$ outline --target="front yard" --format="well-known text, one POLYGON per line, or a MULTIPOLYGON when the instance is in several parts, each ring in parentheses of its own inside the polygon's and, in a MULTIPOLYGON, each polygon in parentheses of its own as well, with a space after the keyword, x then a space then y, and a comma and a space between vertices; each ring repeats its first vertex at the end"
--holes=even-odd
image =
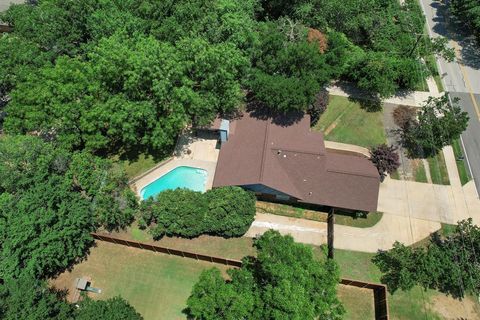
POLYGON ((351 101, 345 97, 331 95, 327 109, 313 130, 323 131, 326 140, 362 146, 368 148, 379 144, 386 143, 386 139, 385 130, 382 121, 382 111, 374 112, 368 112, 357 102, 351 101))

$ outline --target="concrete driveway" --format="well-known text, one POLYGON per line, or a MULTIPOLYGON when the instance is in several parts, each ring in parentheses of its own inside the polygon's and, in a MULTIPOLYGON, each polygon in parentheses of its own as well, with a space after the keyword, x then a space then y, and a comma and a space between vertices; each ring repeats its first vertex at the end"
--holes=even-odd
MULTIPOLYGON (((335 237, 334 244, 335 248, 349 250, 367 252, 377 252, 379 249, 386 250, 390 249, 396 240, 408 245, 421 240, 427 237, 433 232, 441 228, 441 224, 438 222, 429 221, 396 215, 384 214, 381 220, 374 226, 370 228, 358 228, 335 224, 335 237)), ((327 244, 327 224, 309 220, 292 218, 267 214, 257 213, 255 220, 245 236, 250 237, 254 237, 261 234, 270 229, 278 230, 282 234, 291 234, 297 242, 316 245, 327 244)))

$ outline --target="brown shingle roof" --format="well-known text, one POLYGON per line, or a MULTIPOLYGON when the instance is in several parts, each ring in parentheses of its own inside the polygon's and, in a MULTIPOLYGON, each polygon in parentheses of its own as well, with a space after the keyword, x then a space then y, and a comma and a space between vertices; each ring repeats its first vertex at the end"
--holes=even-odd
POLYGON ((290 124, 287 116, 273 119, 269 117, 255 117, 246 112, 241 118, 234 120, 232 124, 235 128, 234 134, 230 134, 229 140, 222 147, 218 160, 213 187, 232 185, 246 185, 261 184, 292 196, 303 202, 356 210, 375 211, 377 207, 379 184, 379 176, 376 169, 369 160, 364 157, 334 153, 326 150, 324 144, 322 134, 310 132, 310 119, 308 115, 298 118, 296 122, 290 124))

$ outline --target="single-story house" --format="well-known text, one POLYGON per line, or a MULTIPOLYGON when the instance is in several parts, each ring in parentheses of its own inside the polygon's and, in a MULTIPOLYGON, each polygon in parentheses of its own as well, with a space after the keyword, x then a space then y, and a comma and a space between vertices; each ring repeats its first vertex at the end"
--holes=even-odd
POLYGON ((215 128, 224 130, 221 147, 213 183, 213 187, 228 186, 240 186, 254 192, 260 197, 277 201, 296 202, 356 211, 375 211, 377 207, 380 179, 378 172, 369 159, 359 155, 341 153, 326 149, 322 133, 310 131, 310 117, 304 114, 293 119, 291 115, 273 117, 246 112, 238 118, 225 123, 216 119, 215 128))

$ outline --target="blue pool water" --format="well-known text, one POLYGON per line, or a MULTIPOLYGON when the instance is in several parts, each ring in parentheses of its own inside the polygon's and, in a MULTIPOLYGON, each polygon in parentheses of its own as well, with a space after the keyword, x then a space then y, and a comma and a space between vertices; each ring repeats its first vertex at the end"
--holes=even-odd
POLYGON ((197 191, 204 192, 206 188, 207 172, 206 170, 187 166, 179 166, 165 174, 153 182, 143 188, 140 193, 141 196, 144 200, 150 197, 154 196, 163 191, 169 189, 185 188, 197 191))

